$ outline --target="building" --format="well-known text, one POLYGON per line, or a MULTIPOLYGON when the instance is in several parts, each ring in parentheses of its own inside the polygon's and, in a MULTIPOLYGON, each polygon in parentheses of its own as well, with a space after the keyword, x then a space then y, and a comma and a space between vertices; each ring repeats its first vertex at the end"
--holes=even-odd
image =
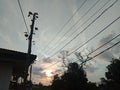
MULTIPOLYGON (((17 81, 20 77, 23 78, 24 81, 25 72, 23 71, 25 71, 26 63, 26 59, 27 53, 20 52, 16 51, 9 50, 0 48, 0 90, 8 90, 9 88, 10 82, 17 82, 17 81)), ((28 65, 31 65, 34 61, 36 59, 36 55, 30 55, 30 62, 29 60, 28 65)))

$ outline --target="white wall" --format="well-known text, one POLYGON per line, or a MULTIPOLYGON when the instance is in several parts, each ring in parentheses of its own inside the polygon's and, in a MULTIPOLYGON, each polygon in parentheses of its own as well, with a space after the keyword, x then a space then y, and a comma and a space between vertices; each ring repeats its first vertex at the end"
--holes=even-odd
POLYGON ((8 90, 11 76, 12 72, 12 67, 11 67, 7 65, 3 65, 5 64, 1 65, 0 63, 0 90, 8 90))

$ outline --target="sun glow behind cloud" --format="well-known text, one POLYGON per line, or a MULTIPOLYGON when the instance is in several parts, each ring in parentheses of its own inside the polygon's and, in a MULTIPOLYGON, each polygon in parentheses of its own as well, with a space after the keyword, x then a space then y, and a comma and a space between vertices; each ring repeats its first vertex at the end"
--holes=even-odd
POLYGON ((52 71, 53 70, 48 70, 50 69, 43 71, 45 72, 47 77, 49 77, 53 76, 52 71))

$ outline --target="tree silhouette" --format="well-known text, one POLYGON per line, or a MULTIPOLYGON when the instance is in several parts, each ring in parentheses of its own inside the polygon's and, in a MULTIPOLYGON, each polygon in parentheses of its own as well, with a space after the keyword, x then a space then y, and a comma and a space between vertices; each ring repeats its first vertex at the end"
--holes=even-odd
POLYGON ((111 62, 111 64, 107 66, 108 71, 105 73, 106 80, 105 78, 102 78, 101 81, 101 85, 99 85, 100 90, 119 90, 120 88, 120 69, 119 71, 120 67, 120 60, 118 59, 113 59, 111 62))
POLYGON ((87 86, 87 90, 99 90, 99 89, 96 85, 96 83, 88 82, 87 86))
POLYGON ((81 67, 76 63, 70 63, 68 67, 68 69, 61 78, 64 82, 66 86, 66 90, 74 90, 81 89, 82 90, 83 87, 84 89, 87 84, 87 81, 86 74, 82 67, 81 67))
POLYGON ((68 66, 68 70, 65 72, 64 73, 61 77, 58 77, 58 75, 55 75, 52 83, 52 89, 55 90, 97 90, 96 84, 94 83, 88 82, 88 80, 86 76, 86 72, 84 71, 83 67, 78 65, 78 64, 74 62, 75 63, 70 63, 68 66))
POLYGON ((64 85, 63 82, 58 75, 59 74, 55 75, 53 80, 52 83, 52 89, 55 90, 63 90, 64 85))
POLYGON ((108 72, 107 71, 105 75, 108 80, 114 81, 118 83, 120 83, 120 69, 119 71, 120 67, 120 60, 118 59, 113 59, 110 65, 107 66, 108 72))

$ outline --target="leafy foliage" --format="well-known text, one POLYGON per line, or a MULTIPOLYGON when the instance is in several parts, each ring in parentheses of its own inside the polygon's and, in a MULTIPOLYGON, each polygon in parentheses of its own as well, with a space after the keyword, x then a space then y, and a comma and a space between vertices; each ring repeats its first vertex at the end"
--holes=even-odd
POLYGON ((60 77, 57 76, 59 75, 55 75, 53 80, 52 85, 53 90, 90 90, 91 87, 91 90, 97 90, 96 84, 94 84, 89 82, 88 84, 88 80, 86 76, 86 72, 84 71, 82 67, 81 67, 76 63, 70 63, 68 67, 68 70, 60 77))
POLYGON ((119 71, 120 67, 120 60, 118 59, 113 59, 110 65, 107 66, 108 72, 106 72, 106 78, 109 80, 116 81, 114 82, 120 83, 120 69, 119 71))
POLYGON ((107 66, 108 71, 105 73, 105 75, 107 79, 103 78, 101 80, 101 85, 99 85, 100 90, 119 90, 120 88, 120 69, 119 71, 120 67, 120 60, 118 59, 113 59, 111 62, 111 64, 107 66))

